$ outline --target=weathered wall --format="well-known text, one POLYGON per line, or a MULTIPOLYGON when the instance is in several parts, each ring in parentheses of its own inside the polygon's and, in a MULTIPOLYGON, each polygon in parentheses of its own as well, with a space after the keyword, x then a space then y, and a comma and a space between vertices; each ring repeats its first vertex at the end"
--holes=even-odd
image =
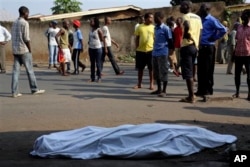
MULTIPOLYGON (((115 54, 121 56, 129 54, 132 51, 134 51, 133 39, 134 27, 136 23, 133 21, 121 21, 113 22, 113 23, 110 27, 110 31, 113 38, 115 40, 121 45, 118 51, 114 46, 113 50, 115 54)), ((44 35, 45 30, 48 28, 48 23, 44 22, 43 23, 39 22, 30 22, 30 28, 31 44, 34 60, 36 62, 48 62, 48 56, 47 41, 44 35)), ((179 6, 174 7, 170 7, 151 9, 142 10, 142 14, 149 12, 163 11, 166 17, 173 16, 176 18, 182 15, 179 11, 179 6)), ((81 29, 83 33, 84 37, 84 52, 80 58, 84 61, 88 61, 88 52, 87 50, 88 34, 90 27, 88 22, 82 22, 82 26, 81 29)), ((220 19, 225 8, 225 2, 217 2, 212 4, 211 14, 220 19)), ((7 56, 7 60, 12 60, 11 46, 11 42, 6 46, 7 56)), ((193 12, 197 12, 201 4, 193 4, 193 12)), ((1 23, 9 30, 10 30, 12 23, 1 23)))
MULTIPOLYGON (((46 62, 48 59, 48 57, 47 40, 44 34, 44 33, 48 27, 48 23, 32 22, 30 22, 30 31, 31 45, 33 56, 34 61, 39 62, 46 62)), ((113 38, 120 46, 119 50, 114 47, 113 50, 116 55, 124 55, 129 52, 130 52, 131 48, 131 38, 133 35, 135 22, 127 21, 123 21, 125 22, 113 22, 109 29, 113 38)), ((88 39, 88 34, 90 29, 89 22, 82 22, 82 26, 81 29, 83 33, 84 37, 84 53, 82 53, 81 57, 83 61, 88 61, 88 49, 87 45, 88 39)), ((7 61, 12 59, 11 42, 9 42, 6 47, 7 61)), ((11 28, 12 23, 2 23, 2 25, 6 27, 9 31, 11 28)))
MULTIPOLYGON (((172 16, 175 18, 181 17, 184 14, 181 14, 179 10, 179 6, 174 6, 176 7, 168 7, 158 8, 146 9, 142 10, 141 14, 143 15, 144 14, 148 12, 154 13, 160 11, 162 11, 165 15, 166 18, 172 16)), ((215 3, 210 3, 211 5, 211 9, 210 11, 212 15, 219 19, 221 19, 223 17, 223 13, 225 9, 225 2, 213 2, 215 3)), ((194 3, 192 6, 192 11, 193 13, 197 13, 200 7, 201 3, 194 3)))

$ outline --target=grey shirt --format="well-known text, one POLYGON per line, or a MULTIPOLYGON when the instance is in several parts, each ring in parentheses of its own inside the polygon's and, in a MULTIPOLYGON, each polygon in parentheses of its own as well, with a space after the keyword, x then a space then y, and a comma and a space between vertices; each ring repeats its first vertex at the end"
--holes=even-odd
POLYGON ((235 36, 236 38, 236 33, 237 31, 236 30, 232 30, 229 35, 229 44, 228 42, 229 46, 233 45, 234 47, 236 45, 236 41, 235 36))
POLYGON ((17 55, 21 55, 25 53, 28 53, 29 51, 25 43, 26 42, 30 41, 29 32, 29 24, 24 18, 20 17, 13 23, 13 24, 11 32, 12 36, 12 46, 13 54, 17 55))

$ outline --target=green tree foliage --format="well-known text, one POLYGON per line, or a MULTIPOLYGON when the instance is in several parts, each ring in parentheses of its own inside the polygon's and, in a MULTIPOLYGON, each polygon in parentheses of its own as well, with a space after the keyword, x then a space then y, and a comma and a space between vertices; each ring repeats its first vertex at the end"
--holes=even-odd
POLYGON ((52 14, 60 14, 65 13, 80 12, 81 10, 80 5, 82 5, 82 3, 76 0, 55 0, 54 3, 54 7, 51 8, 52 12, 52 14))
MULTIPOLYGON (((233 5, 245 3, 245 0, 224 0, 224 1, 226 4, 227 5, 233 5)), ((223 0, 190 0, 194 3, 209 2, 216 2, 221 1, 223 0)), ((172 6, 180 5, 180 3, 184 0, 171 0, 170 3, 172 6)))

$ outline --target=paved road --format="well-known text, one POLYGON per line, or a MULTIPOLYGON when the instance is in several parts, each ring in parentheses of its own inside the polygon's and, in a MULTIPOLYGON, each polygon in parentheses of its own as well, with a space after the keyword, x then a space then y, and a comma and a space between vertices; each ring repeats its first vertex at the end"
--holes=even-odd
MULTIPOLYGON (((250 131, 250 115, 249 102, 245 100, 247 95, 246 76, 242 77, 241 99, 231 100, 217 100, 205 103, 200 98, 196 104, 182 103, 178 102, 181 98, 186 96, 187 90, 184 81, 180 78, 170 75, 167 91, 167 97, 161 98, 148 94, 150 93, 147 74, 144 78, 143 88, 136 90, 131 88, 136 84, 136 73, 133 65, 124 65, 120 66, 126 71, 124 76, 116 76, 111 67, 107 65, 104 71, 105 75, 103 79, 102 83, 88 83, 89 75, 89 69, 77 76, 62 77, 54 70, 49 70, 42 65, 35 69, 39 87, 46 90, 45 95, 31 95, 28 85, 27 77, 23 69, 20 78, 20 90, 23 96, 19 98, 11 98, 10 90, 11 78, 10 66, 7 75, 0 74, 0 166, 70 166, 102 166, 164 166, 168 165, 173 166, 196 166, 201 167, 205 165, 214 167, 218 166, 229 166, 223 157, 216 157, 212 151, 204 155, 210 154, 210 158, 200 155, 177 159, 182 162, 176 162, 176 159, 171 159, 130 161, 120 160, 98 160, 86 161, 64 160, 45 160, 30 158, 27 153, 32 149, 32 145, 34 141, 38 136, 55 131, 78 128, 90 125, 110 127, 125 124, 133 124, 157 122, 164 123, 192 124, 204 127, 218 132, 238 135, 239 130, 244 124, 245 130, 250 131), (222 158, 224 162, 217 162, 221 160, 222 158), (196 161, 191 164, 190 161, 196 161)), ((214 97, 230 97, 234 92, 234 86, 233 75, 225 75, 226 65, 216 65, 215 78, 214 97)))

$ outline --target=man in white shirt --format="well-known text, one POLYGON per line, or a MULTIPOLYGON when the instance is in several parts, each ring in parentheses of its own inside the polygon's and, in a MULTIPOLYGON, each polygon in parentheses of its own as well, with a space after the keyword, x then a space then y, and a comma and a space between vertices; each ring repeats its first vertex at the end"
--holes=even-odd
POLYGON ((58 51, 58 46, 55 38, 56 34, 61 30, 57 27, 57 21, 52 21, 51 24, 52 26, 47 30, 45 34, 48 38, 49 55, 49 66, 48 68, 50 69, 52 65, 56 68, 57 63, 58 51))
POLYGON ((6 57, 5 52, 5 46, 8 42, 9 41, 11 40, 11 35, 8 30, 4 27, 0 25, 0 71, 1 69, 0 73, 6 73, 6 68, 5 61, 6 57))
POLYGON ((102 29, 103 35, 105 40, 103 41, 106 43, 106 47, 108 48, 104 48, 104 46, 102 43, 103 48, 103 52, 101 68, 103 69, 103 62, 104 64, 106 54, 105 53, 105 49, 107 49, 107 55, 109 59, 116 74, 117 75, 123 75, 124 73, 124 71, 120 70, 120 69, 115 60, 114 56, 112 52, 111 45, 114 44, 118 49, 119 47, 119 45, 111 38, 110 33, 108 27, 111 23, 112 22, 110 17, 105 17, 105 24, 102 29))

